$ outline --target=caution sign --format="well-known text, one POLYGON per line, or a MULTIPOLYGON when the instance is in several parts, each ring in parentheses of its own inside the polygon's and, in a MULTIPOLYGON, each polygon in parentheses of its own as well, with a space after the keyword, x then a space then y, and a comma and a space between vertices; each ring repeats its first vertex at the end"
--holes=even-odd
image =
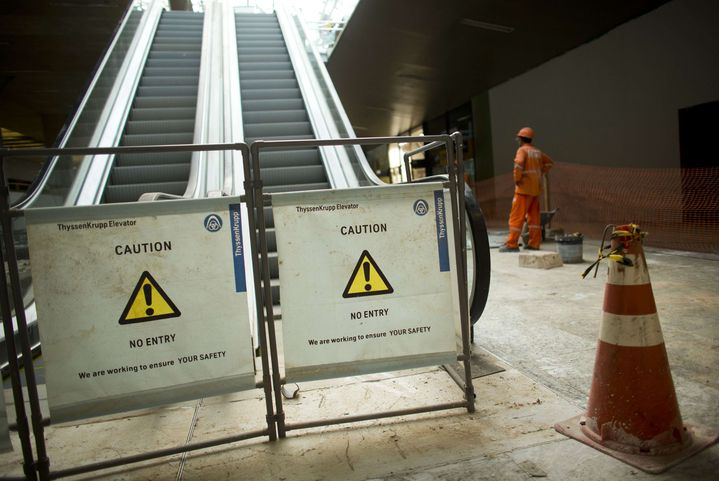
POLYGON ((300 381, 357 375, 456 362, 455 323, 459 320, 458 281, 454 249, 454 226, 449 192, 440 182, 396 186, 271 194, 277 247, 281 294, 283 345, 287 380, 300 381))
POLYGON ((181 313, 169 297, 150 274, 146 271, 141 275, 119 320, 119 324, 126 324, 150 321, 171 318, 180 317, 181 313))
POLYGON ((255 362, 251 327, 255 324, 253 295, 248 295, 247 277, 252 278, 250 250, 246 208, 237 197, 26 210, 28 239, 33 270, 33 287, 43 350, 48 404, 53 422, 63 422, 224 394, 255 388, 255 362))
POLYGON ((349 281, 342 295, 345 298, 379 295, 393 293, 394 291, 387 279, 367 250, 364 250, 352 273, 349 281))

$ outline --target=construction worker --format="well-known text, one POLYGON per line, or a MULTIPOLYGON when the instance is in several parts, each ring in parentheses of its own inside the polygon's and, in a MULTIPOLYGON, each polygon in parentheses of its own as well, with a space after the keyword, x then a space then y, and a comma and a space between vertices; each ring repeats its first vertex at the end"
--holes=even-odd
POLYGON ((529 242, 524 249, 531 250, 539 250, 541 243, 541 233, 539 196, 541 192, 541 185, 542 175, 548 171, 553 165, 552 159, 532 145, 534 130, 528 127, 523 127, 517 134, 517 139, 519 146, 514 160, 513 177, 515 184, 515 190, 509 220, 509 234, 505 245, 498 250, 502 252, 519 252, 518 242, 526 217, 529 233, 529 242))

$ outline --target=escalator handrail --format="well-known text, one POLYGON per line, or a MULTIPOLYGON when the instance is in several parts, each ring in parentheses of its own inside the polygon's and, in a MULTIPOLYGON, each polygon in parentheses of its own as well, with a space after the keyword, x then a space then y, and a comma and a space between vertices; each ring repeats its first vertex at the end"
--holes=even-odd
MULTIPOLYGON (((132 4, 127 9, 114 35, 103 56, 96 66, 93 77, 79 103, 72 118, 66 125, 58 141, 55 142, 55 148, 64 148, 74 132, 75 127, 94 91, 95 87, 116 47, 117 43, 128 23, 130 17, 136 5, 132 4)), ((30 186, 25 196, 10 208, 17 210, 22 210, 31 206, 43 191, 52 174, 59 159, 59 156, 52 156, 46 160, 30 186)), ((143 16, 137 31, 141 30, 143 22, 147 22, 149 9, 143 16)), ((127 56, 129 58, 134 47, 131 46, 127 56)), ((107 104, 112 104, 114 99, 108 98, 107 104)))
MULTIPOLYGON (((107 116, 108 121, 98 126, 99 138, 92 146, 117 146, 121 141, 125 128, 151 47, 153 38, 159 24, 161 14, 163 9, 161 0, 153 0, 133 41, 134 45, 128 52, 121 74, 113 87, 115 94, 105 107, 108 111, 107 116)), ((85 175, 77 176, 80 183, 77 190, 77 194, 65 204, 70 205, 93 205, 101 202, 114 162, 115 154, 107 155, 92 156, 85 159, 86 171, 85 175)))
MULTIPOLYGON (((311 62, 311 55, 308 55, 308 47, 313 49, 308 43, 303 41, 298 27, 283 6, 279 3, 276 7, 277 17, 300 89, 311 124, 318 139, 329 139, 342 137, 334 122, 330 121, 332 117, 330 106, 328 105, 326 96, 322 94, 318 76, 313 73, 311 62)), ((341 188, 356 187, 360 184, 346 151, 342 148, 333 146, 320 148, 329 181, 333 188, 341 188)))
MULTIPOLYGON (((491 274, 488 237, 483 214, 470 189, 465 188, 464 197, 465 210, 475 248, 474 290, 470 307, 470 323, 476 323, 483 311, 487 301, 491 274)), ((296 30, 306 46, 307 56, 311 57, 308 61, 314 64, 317 82, 322 84, 322 88, 326 94, 323 99, 333 106, 329 110, 336 122, 344 128, 346 135, 340 133, 339 137, 346 137, 357 138, 354 132, 325 66, 316 50, 309 41, 302 22, 297 11, 291 13, 296 30)), ((362 173, 371 185, 386 185, 383 181, 376 176, 359 145, 355 145, 354 149, 357 156, 357 161, 362 173)))
MULTIPOLYGON (((230 2, 223 2, 222 46, 223 56, 223 70, 222 75, 224 83, 224 96, 222 104, 225 108, 223 112, 224 142, 234 143, 243 141, 244 137, 243 116, 240 87, 240 79, 238 59, 236 29, 234 9, 230 2)), ((233 150, 224 153, 224 168, 225 178, 223 188, 223 194, 231 196, 238 196, 244 194, 244 172, 242 155, 240 151, 233 150)))
MULTIPOLYGON (((218 6, 216 2, 208 2, 204 11, 201 51, 201 56, 193 140, 193 144, 209 144, 223 142, 223 134, 221 126, 216 125, 223 119, 218 113, 222 108, 222 101, 223 79, 221 75, 222 54, 221 31, 221 15, 217 14, 218 6)), ((188 198, 206 197, 208 193, 221 191, 224 180, 224 172, 219 161, 222 156, 215 152, 193 152, 191 158, 190 177, 183 197, 188 198)))
MULTIPOLYGON (((469 322, 474 325, 482 315, 487 304, 490 282, 492 275, 492 263, 489 251, 489 237, 487 233, 487 228, 482 211, 469 186, 464 183, 464 204, 465 216, 472 234, 472 241, 474 245, 474 290, 470 293, 472 299, 469 309, 469 322)), ((407 177, 410 183, 445 181, 449 178, 446 174, 434 175, 411 181, 411 172, 407 171, 407 177)), ((408 169, 411 165, 409 158, 413 155, 426 150, 432 144, 428 144, 421 148, 405 154, 405 165, 408 169)))
MULTIPOLYGON (((310 40, 298 11, 294 9, 288 12, 302 41, 306 44, 306 48, 308 59, 317 74, 317 80, 321 87, 326 92, 325 99, 330 106, 329 111, 338 134, 337 137, 352 138, 357 137, 349 119, 343 107, 340 99, 323 61, 316 49, 310 40), (341 126, 341 131, 337 126, 341 126)), ((358 164, 366 180, 375 185, 381 185, 386 184, 375 173, 369 164, 360 145, 354 145, 352 148, 358 164)))

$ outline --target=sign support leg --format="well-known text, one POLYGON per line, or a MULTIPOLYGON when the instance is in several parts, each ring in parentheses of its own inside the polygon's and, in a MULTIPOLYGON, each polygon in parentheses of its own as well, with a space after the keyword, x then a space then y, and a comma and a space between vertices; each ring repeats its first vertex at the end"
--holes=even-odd
POLYGON ((450 180, 450 191, 456 211, 453 216, 454 230, 457 234, 454 238, 458 283, 463 353, 463 359, 465 378, 465 394, 468 412, 475 412, 475 406, 474 402, 475 394, 472 380, 471 365, 471 351, 469 335, 469 325, 466 264, 466 240, 464 194, 463 189, 464 185, 463 174, 462 143, 461 133, 452 134, 453 145, 447 145, 448 155, 448 172, 450 180))
POLYGON ((5 176, 3 159, 0 155, 0 226, 3 234, 4 252, 0 252, 0 261, 3 265, 2 279, 0 285, 2 292, 2 311, 8 357, 11 373, 18 429, 22 447, 24 463, 24 471, 28 479, 37 480, 29 435, 29 430, 20 381, 14 330, 12 324, 12 316, 6 276, 9 273, 12 301, 14 306, 17 326, 31 409, 31 420, 35 437, 38 460, 36 466, 40 473, 40 479, 49 479, 49 462, 45 449, 43 428, 31 351, 29 344, 25 314, 19 281, 18 266, 15 252, 9 201, 9 187, 5 176), (4 266, 7 265, 7 273, 4 266))
MULTIPOLYGON (((262 378, 266 407, 266 418, 269 435, 269 439, 273 441, 277 439, 275 416, 272 400, 272 382, 268 358, 268 347, 263 314, 264 309, 262 303, 257 301, 257 293, 261 292, 260 268, 257 255, 251 255, 253 271, 254 289, 256 299, 257 331, 262 367, 262 378)), ((245 179, 244 184, 246 202, 247 204, 250 249, 251 253, 257 253, 257 243, 256 214, 257 210, 255 204, 255 179, 250 170, 250 153, 246 145, 242 144, 241 148, 243 159, 243 166, 245 179)))

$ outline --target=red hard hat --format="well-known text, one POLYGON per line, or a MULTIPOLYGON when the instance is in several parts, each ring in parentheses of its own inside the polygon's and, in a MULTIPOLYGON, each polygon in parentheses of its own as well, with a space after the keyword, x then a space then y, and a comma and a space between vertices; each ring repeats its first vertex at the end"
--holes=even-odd
POLYGON ((523 137, 531 139, 533 139, 534 135, 534 132, 532 128, 528 127, 523 127, 525 128, 521 128, 517 134, 518 137, 523 137))

